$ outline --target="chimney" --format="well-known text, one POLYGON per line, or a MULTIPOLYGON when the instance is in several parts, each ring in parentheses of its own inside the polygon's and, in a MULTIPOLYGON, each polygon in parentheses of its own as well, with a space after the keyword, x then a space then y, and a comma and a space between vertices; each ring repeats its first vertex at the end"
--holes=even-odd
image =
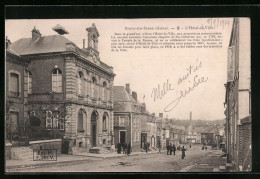
POLYGON ((32 31, 32 41, 35 42, 40 38, 42 34, 41 34, 39 30, 38 31, 34 25, 34 29, 32 31))
POLYGON ((126 85, 126 90, 130 95, 131 93, 130 84, 128 82, 126 85))
POLYGON ((163 118, 163 113, 159 113, 159 117, 163 118))
POLYGON ((190 110, 190 120, 192 120, 192 112, 190 110))
POLYGON ((83 39, 83 49, 85 49, 85 39, 83 39))
POLYGON ((132 91, 132 96, 135 100, 137 103, 137 93, 134 91, 132 91))
POLYGON ((8 48, 11 43, 11 42, 6 35, 6 49, 8 49, 8 48))

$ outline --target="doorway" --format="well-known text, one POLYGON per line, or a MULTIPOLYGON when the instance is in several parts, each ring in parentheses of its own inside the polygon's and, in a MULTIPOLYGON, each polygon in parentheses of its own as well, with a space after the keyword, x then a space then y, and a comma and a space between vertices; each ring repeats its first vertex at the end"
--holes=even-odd
POLYGON ((120 142, 121 144, 126 143, 126 131, 119 131, 119 136, 120 134, 119 139, 120 137, 120 142))
POLYGON ((144 145, 147 141, 147 133, 141 133, 141 149, 145 148, 144 147, 144 145))
POLYGON ((96 140, 97 142, 97 117, 98 117, 96 112, 93 112, 91 116, 91 141, 92 147, 96 147, 97 143, 96 140))

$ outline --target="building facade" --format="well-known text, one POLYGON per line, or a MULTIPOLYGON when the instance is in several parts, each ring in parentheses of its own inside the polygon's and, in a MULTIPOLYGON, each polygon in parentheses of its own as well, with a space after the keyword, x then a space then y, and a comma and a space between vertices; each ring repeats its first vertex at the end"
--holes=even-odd
POLYGON ((27 69, 29 62, 28 60, 24 59, 14 51, 7 48, 10 44, 10 42, 7 38, 6 48, 7 46, 6 55, 6 72, 5 76, 6 90, 5 88, 6 94, 6 103, 5 130, 6 141, 7 143, 11 142, 14 146, 17 142, 26 140, 29 136, 28 129, 29 124, 28 117, 28 91, 30 91, 31 85, 30 81, 28 78, 28 73, 27 69))
POLYGON ((144 103, 139 102, 137 98, 137 93, 133 90, 131 94, 130 84, 126 84, 126 86, 114 86, 114 128, 115 140, 115 144, 122 143, 126 142, 127 144, 131 143, 132 151, 139 151, 143 148, 144 144, 147 140, 148 133, 147 124, 148 112, 146 111, 146 107, 144 103))
POLYGON ((73 42, 61 35, 53 35, 43 36, 37 28, 32 29, 32 38, 22 38, 10 45, 10 49, 15 51, 24 58, 30 60, 28 67, 28 71, 31 87, 28 96, 28 113, 31 121, 36 120, 30 131, 31 140, 39 140, 61 138, 63 139, 63 147, 65 153, 77 153, 83 151, 89 151, 90 148, 97 147, 110 147, 114 144, 113 140, 113 85, 114 77, 113 68, 107 65, 100 60, 98 48, 98 41, 99 33, 94 23, 91 27, 86 29, 88 33, 88 47, 79 48, 73 42))
POLYGON ((247 153, 250 153, 251 149, 251 142, 246 148, 242 150, 243 143, 241 137, 251 135, 251 122, 241 123, 242 119, 247 118, 251 119, 251 88, 250 59, 250 20, 245 18, 234 18, 233 23, 232 31, 230 41, 228 49, 228 54, 227 83, 225 84, 226 92, 225 106, 226 108, 225 115, 226 113, 226 144, 227 158, 228 162, 232 163, 236 171, 242 171, 251 170, 251 162, 247 162, 249 155, 244 156, 243 152, 247 153), (244 136, 239 134, 244 133, 244 136), (245 152, 245 150, 249 151, 250 152, 245 152), (247 128, 246 132, 244 128, 247 128), (245 135, 245 131, 247 134, 245 135))

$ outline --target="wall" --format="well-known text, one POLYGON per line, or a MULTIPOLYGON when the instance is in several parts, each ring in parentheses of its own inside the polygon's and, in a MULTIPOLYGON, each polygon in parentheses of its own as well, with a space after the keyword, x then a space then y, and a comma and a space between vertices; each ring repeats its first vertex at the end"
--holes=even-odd
POLYGON ((251 171, 252 167, 252 134, 251 123, 244 123, 246 124, 239 125, 239 145, 240 143, 238 154, 238 163, 237 170, 239 170, 239 166, 241 165, 242 167, 242 171, 251 171))

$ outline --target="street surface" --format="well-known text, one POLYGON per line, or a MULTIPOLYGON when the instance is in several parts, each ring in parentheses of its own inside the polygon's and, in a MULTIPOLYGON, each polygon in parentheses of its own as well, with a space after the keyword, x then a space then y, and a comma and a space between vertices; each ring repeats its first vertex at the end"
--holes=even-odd
POLYGON ((218 167, 218 166, 205 163, 206 162, 212 163, 216 159, 206 156, 210 156, 217 152, 212 150, 201 150, 201 146, 195 146, 197 147, 187 148, 186 155, 185 159, 181 159, 181 151, 176 151, 176 155, 167 155, 166 151, 162 151, 162 154, 154 153, 147 155, 142 154, 137 156, 129 156, 110 158, 105 158, 107 159, 89 157, 89 160, 76 163, 66 164, 65 163, 38 167, 28 168, 9 169, 8 172, 212 172, 214 167, 218 167), (200 162, 203 165, 199 165, 200 162))

